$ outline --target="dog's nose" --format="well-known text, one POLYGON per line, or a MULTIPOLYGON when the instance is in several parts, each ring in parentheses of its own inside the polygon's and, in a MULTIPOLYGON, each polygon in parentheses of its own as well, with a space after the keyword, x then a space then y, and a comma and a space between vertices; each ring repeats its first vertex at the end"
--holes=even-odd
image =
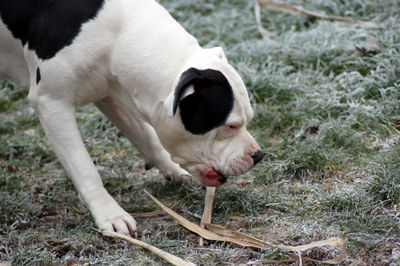
POLYGON ((255 165, 260 162, 263 158, 264 157, 264 153, 260 150, 258 150, 258 151, 254 153, 251 157, 253 158, 254 164, 255 165))

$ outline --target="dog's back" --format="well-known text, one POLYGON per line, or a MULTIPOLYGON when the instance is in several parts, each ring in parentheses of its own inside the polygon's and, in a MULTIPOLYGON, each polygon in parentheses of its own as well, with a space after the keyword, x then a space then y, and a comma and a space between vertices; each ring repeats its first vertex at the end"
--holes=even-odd
POLYGON ((9 80, 15 83, 19 86, 26 88, 30 87, 29 86, 29 75, 27 66, 24 58, 23 51, 22 43, 18 40, 14 38, 3 22, 0 19, 0 76, 9 80))
POLYGON ((8 79, 23 87, 29 87, 29 78, 28 71, 24 57, 24 52, 23 47, 27 44, 28 49, 34 51, 39 59, 45 60, 54 57, 56 53, 66 46, 70 45, 79 32, 82 24, 90 19, 94 18, 104 3, 104 0, 91 0, 87 1, 75 0, 59 0, 54 2, 45 0, 34 1, 32 0, 20 0, 16 1, 0 1, 0 76, 8 79))

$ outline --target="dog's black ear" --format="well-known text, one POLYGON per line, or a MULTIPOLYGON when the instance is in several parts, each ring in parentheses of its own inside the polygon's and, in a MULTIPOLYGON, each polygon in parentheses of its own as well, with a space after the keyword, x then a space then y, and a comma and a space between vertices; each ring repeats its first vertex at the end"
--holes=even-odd
POLYGON ((215 128, 224 124, 233 108, 234 101, 234 97, 232 89, 226 77, 219 71, 211 69, 202 70, 191 68, 183 72, 175 89, 172 113, 174 116, 179 106, 181 119, 186 129, 193 134, 201 135, 206 133, 215 128))

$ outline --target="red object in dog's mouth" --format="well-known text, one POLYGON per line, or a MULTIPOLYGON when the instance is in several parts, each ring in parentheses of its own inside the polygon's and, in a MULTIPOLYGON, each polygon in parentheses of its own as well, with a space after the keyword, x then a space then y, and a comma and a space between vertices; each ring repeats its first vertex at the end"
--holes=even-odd
POLYGON ((213 168, 210 168, 201 176, 202 182, 204 185, 214 187, 219 186, 223 184, 227 181, 227 177, 223 175, 219 172, 217 171, 213 168))

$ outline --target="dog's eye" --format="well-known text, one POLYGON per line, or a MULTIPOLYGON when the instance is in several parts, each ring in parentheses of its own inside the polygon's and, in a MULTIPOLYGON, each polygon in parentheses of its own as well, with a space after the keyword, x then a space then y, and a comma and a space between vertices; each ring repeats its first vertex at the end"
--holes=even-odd
POLYGON ((232 124, 228 124, 227 127, 228 128, 231 130, 238 130, 241 126, 242 125, 238 123, 234 123, 232 124))

